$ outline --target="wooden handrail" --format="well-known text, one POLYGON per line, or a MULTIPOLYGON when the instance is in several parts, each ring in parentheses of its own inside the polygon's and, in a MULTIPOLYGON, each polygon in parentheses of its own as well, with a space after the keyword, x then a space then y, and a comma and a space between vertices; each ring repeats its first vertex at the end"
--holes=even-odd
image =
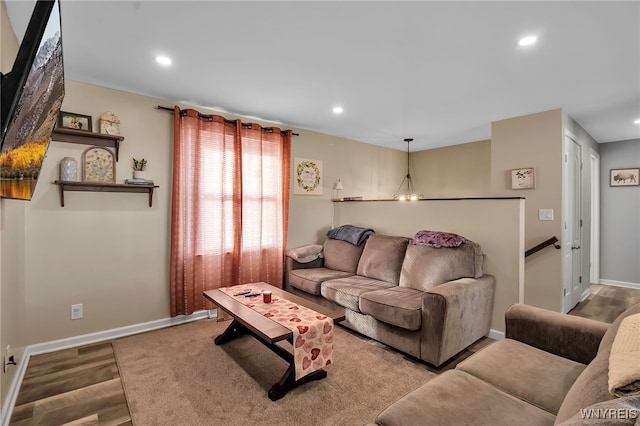
POLYGON ((560 249, 561 247, 559 244, 555 244, 560 240, 556 239, 558 238, 554 236, 547 240, 533 247, 525 252, 525 257, 527 257, 549 246, 553 245, 556 249, 560 249))

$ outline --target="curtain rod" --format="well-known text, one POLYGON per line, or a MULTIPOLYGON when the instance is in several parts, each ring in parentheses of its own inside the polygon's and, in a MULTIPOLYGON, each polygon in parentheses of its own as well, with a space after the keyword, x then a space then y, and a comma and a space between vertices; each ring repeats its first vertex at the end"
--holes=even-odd
MULTIPOLYGON (((162 106, 158 104, 157 109, 169 111, 174 112, 174 108, 162 106)), ((198 111, 198 118, 211 118, 213 114, 203 114, 198 111)), ((236 125, 238 123, 234 120, 230 120, 223 118, 225 123, 232 124, 236 125)), ((262 129, 268 131, 272 132, 274 128, 266 127, 262 127, 262 129)), ((250 123, 242 123, 242 126, 246 127, 250 127, 253 125, 250 123)), ((186 110, 181 109, 180 112, 181 116, 186 115, 186 110)), ((299 136, 299 133, 292 133, 293 136, 299 136)), ((286 133, 285 131, 281 131, 282 134, 286 133)))

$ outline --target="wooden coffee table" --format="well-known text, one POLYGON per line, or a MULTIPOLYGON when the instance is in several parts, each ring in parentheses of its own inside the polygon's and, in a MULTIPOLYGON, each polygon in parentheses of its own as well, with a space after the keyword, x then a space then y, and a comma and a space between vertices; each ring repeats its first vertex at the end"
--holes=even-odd
MULTIPOLYGON (((233 318, 232 322, 223 333, 215 338, 215 345, 221 345, 237 337, 247 334, 251 335, 289 363, 289 366, 278 383, 274 384, 268 392, 269 398, 274 401, 283 397, 288 391, 308 382, 325 378, 328 373, 323 369, 317 370, 295 381, 295 375, 293 351, 293 332, 284 326, 266 317, 241 303, 231 296, 219 290, 203 291, 204 296, 233 318)), ((345 319, 344 310, 334 310, 317 304, 260 281, 259 283, 245 284, 258 292, 265 290, 270 290, 274 296, 288 300, 334 319, 334 324, 345 319)))

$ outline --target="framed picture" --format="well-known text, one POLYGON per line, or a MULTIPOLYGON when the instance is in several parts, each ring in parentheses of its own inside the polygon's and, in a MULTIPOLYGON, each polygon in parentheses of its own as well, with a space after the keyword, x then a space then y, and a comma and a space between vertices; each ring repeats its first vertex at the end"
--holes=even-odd
POLYGON ((528 168, 520 168, 511 170, 511 189, 535 189, 535 171, 533 167, 528 168))
POLYGON ((120 134, 120 121, 118 117, 114 114, 109 111, 100 116, 99 122, 100 132, 101 134, 118 135, 120 134))
POLYGON ((115 166, 115 158, 112 151, 103 147, 94 146, 85 150, 82 156, 82 180, 85 182, 92 182, 115 183, 116 179, 115 166))
POLYGON ((57 126, 60 128, 65 128, 78 130, 82 130, 92 132, 92 118, 91 116, 67 112, 64 111, 60 111, 58 118, 57 126))
POLYGON ((625 186, 638 186, 640 183, 640 168, 629 168, 625 169, 610 169, 610 187, 625 186))
POLYGON ((310 160, 308 159, 294 158, 294 194, 305 195, 322 195, 322 162, 317 160, 310 160))

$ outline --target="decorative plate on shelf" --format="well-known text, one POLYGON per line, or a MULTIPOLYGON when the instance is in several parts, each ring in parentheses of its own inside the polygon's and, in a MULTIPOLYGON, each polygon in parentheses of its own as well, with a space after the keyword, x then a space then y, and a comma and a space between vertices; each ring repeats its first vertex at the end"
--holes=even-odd
POLYGON ((95 146, 85 150, 82 157, 82 165, 83 181, 88 182, 98 182, 115 183, 115 158, 113 152, 106 148, 95 146))

